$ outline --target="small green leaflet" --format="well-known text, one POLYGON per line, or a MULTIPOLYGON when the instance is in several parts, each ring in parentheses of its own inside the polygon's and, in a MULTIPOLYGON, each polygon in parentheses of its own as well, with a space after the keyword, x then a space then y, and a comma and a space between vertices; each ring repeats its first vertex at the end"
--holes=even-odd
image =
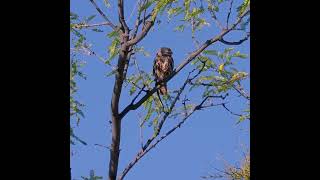
POLYGON ((247 55, 245 54, 241 54, 240 51, 238 51, 232 55, 234 57, 238 57, 243 59, 247 58, 247 55))
POLYGON ((183 32, 185 27, 184 25, 180 25, 178 26, 173 30, 176 31, 183 32))
POLYGON ((111 6, 108 0, 104 0, 104 3, 107 8, 111 7, 111 6))
POLYGON ((117 38, 115 38, 112 42, 110 46, 109 47, 109 57, 105 63, 108 64, 109 64, 112 59, 114 59, 115 56, 119 53, 118 46, 120 43, 119 39, 117 38))
POLYGON ((237 8, 238 16, 241 16, 250 4, 250 0, 244 0, 242 4, 237 8))
POLYGON ((217 56, 218 54, 219 53, 215 50, 204 50, 203 53, 207 55, 213 55, 217 56))
POLYGON ((92 15, 90 16, 87 18, 86 18, 85 22, 88 23, 89 22, 96 17, 96 15, 92 15))

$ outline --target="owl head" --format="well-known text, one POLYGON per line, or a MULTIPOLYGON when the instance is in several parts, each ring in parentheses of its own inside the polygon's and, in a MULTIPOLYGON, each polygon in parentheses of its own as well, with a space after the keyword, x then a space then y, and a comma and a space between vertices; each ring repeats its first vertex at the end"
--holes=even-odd
POLYGON ((161 47, 157 54, 159 56, 172 56, 172 54, 173 54, 171 49, 167 47, 161 47))

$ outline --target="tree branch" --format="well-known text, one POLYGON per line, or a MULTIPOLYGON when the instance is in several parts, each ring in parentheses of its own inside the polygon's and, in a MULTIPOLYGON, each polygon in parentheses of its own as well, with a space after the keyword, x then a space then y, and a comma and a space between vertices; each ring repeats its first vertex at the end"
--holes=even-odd
POLYGON ((226 25, 228 30, 229 22, 230 15, 232 10, 233 0, 231 0, 230 3, 230 5, 227 17, 227 24, 226 25))
MULTIPOLYGON (((209 46, 214 43, 218 41, 222 38, 239 24, 244 16, 246 16, 250 11, 251 10, 247 10, 246 12, 242 14, 239 18, 231 27, 231 28, 223 30, 220 34, 216 36, 211 39, 207 40, 206 42, 201 45, 201 47, 196 50, 189 55, 167 78, 163 80, 163 82, 167 82, 169 81, 177 74, 188 64, 194 59, 204 50, 209 46)), ((159 87, 158 85, 157 87, 155 87, 150 91, 136 103, 135 104, 131 104, 125 107, 123 111, 119 114, 121 118, 125 116, 129 111, 134 110, 140 107, 152 94, 156 92, 159 87)))
POLYGON ((248 94, 244 92, 242 88, 241 90, 241 87, 238 87, 234 85, 232 87, 242 96, 248 100, 250 100, 250 96, 248 95, 246 95, 248 94))
POLYGON ((85 28, 96 27, 97 26, 110 25, 110 22, 102 22, 104 23, 90 24, 76 24, 75 23, 74 28, 78 29, 85 28))
POLYGON ((238 41, 232 42, 227 41, 222 38, 219 40, 221 42, 227 45, 239 45, 243 43, 244 41, 248 40, 249 36, 250 38, 250 33, 246 33, 248 34, 242 39, 238 41))
POLYGON ((139 34, 134 38, 129 41, 128 41, 127 45, 130 46, 134 45, 141 41, 147 34, 151 28, 154 24, 154 21, 147 21, 146 26, 145 24, 144 28, 140 34, 139 34))
POLYGON ((118 10, 119 20, 121 24, 125 34, 128 35, 129 33, 129 28, 126 23, 124 16, 124 7, 123 0, 118 0, 118 10))
MULTIPOLYGON (((127 166, 121 174, 118 179, 119 180, 123 180, 123 179, 125 176, 136 163, 145 155, 152 149, 156 147, 156 145, 172 133, 178 128, 180 128, 183 123, 196 111, 201 109, 203 104, 206 102, 209 97, 206 97, 201 103, 193 108, 190 113, 185 116, 179 123, 172 128, 159 138, 156 142, 151 145, 150 146, 151 142, 147 147, 145 146, 139 151, 136 156, 127 166)), ((155 139, 154 137, 153 139, 155 139)))
MULTIPOLYGON (((157 138, 160 133, 164 123, 172 111, 175 106, 176 103, 180 97, 180 96, 188 83, 189 82, 196 78, 203 70, 205 66, 205 62, 203 66, 200 70, 199 70, 197 74, 190 78, 190 75, 197 69, 193 69, 188 75, 187 78, 184 83, 179 90, 169 109, 164 115, 158 126, 157 131, 156 129, 156 134, 149 138, 145 144, 143 145, 141 149, 136 156, 136 158, 130 163, 128 165, 124 170, 119 178, 119 180, 123 179, 124 177, 129 171, 138 161, 143 155, 139 158, 137 159, 138 156, 146 150, 148 151, 151 149, 147 150, 147 149, 153 141, 154 140, 157 138)), ((159 139, 153 146, 154 148, 156 144, 160 142, 159 139)), ((206 98, 204 101, 205 101, 208 99, 206 98)))
POLYGON ((124 72, 126 63, 128 63, 128 46, 126 46, 126 43, 128 39, 128 35, 123 33, 121 33, 121 46, 119 54, 117 72, 116 70, 115 78, 115 82, 113 90, 112 98, 111 103, 112 125, 112 142, 110 151, 109 172, 109 180, 115 180, 117 176, 118 165, 119 157, 120 150, 119 149, 121 137, 121 121, 122 117, 120 116, 119 115, 119 102, 121 94, 123 83, 123 81, 126 77, 126 73, 124 72))
POLYGON ((100 14, 109 24, 107 25, 111 26, 111 27, 114 31, 116 28, 116 27, 108 18, 101 10, 94 1, 95 0, 90 0, 90 1, 94 6, 96 9, 100 14))
POLYGON ((225 103, 222 103, 222 105, 226 110, 232 114, 240 117, 241 116, 243 115, 239 114, 233 112, 225 106, 225 103))

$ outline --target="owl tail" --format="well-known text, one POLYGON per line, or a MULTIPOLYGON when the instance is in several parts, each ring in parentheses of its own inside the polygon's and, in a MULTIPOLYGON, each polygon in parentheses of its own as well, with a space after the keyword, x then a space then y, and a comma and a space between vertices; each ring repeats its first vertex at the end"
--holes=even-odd
POLYGON ((165 84, 161 84, 160 88, 159 89, 161 95, 167 95, 167 85, 165 84))

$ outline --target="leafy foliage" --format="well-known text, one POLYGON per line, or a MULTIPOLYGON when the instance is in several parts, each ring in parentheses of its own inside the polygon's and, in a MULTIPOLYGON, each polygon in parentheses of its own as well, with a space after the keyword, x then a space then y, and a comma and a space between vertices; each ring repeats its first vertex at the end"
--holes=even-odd
POLYGON ((226 165, 224 169, 222 170, 217 170, 220 172, 213 174, 215 175, 204 176, 201 178, 206 179, 221 179, 240 180, 250 180, 250 152, 246 153, 244 158, 241 160, 241 164, 240 166, 232 165, 226 165))
MULTIPOLYGON (((228 47, 221 51, 214 49, 206 49, 190 63, 199 73, 197 78, 193 79, 188 82, 189 92, 184 92, 185 98, 191 91, 200 92, 198 95, 204 98, 211 96, 217 96, 225 94, 234 89, 235 86, 241 87, 241 82, 249 77, 248 73, 237 69, 236 62, 240 59, 246 59, 248 55, 244 54, 232 47, 228 47)), ((218 13, 221 13, 221 3, 231 1, 219 0, 208 0, 204 1, 194 0, 149 0, 139 8, 139 12, 151 13, 151 18, 147 21, 158 22, 162 20, 159 16, 164 14, 169 22, 176 20, 174 31, 182 32, 187 30, 191 32, 194 39, 197 32, 209 27, 212 22, 216 23, 218 13)), ((159 129, 159 124, 164 116, 171 118, 183 117, 195 108, 197 104, 192 102, 187 103, 187 97, 182 101, 182 96, 176 100, 179 102, 172 109, 169 109, 174 97, 180 89, 169 91, 169 96, 163 96, 159 97, 156 93, 149 97, 142 105, 143 114, 141 127, 145 127, 145 123, 152 128, 155 136, 159 129)), ((85 106, 76 99, 77 88, 76 79, 80 78, 84 79, 87 77, 82 72, 83 63, 75 54, 70 61, 71 65, 70 76, 70 109, 71 115, 70 119, 75 118, 78 124, 80 119, 84 117, 83 108, 85 106)), ((139 69, 139 73, 132 73, 129 70, 124 82, 131 98, 135 98, 141 93, 146 93, 154 87, 154 83, 152 74, 139 69)), ((70 12, 70 31, 72 35, 72 48, 78 51, 86 46, 86 35, 83 27, 87 26, 96 18, 96 14, 81 19, 77 14, 70 12)), ((110 40, 107 48, 108 56, 102 60, 111 67, 112 62, 119 54, 121 44, 120 31, 119 25, 115 30, 110 32, 106 36, 110 40)), ((250 5, 250 0, 244 0, 237 9, 238 17, 242 15, 250 5)), ((143 46, 133 46, 133 55, 139 53, 147 57, 151 54, 145 50, 143 46)), ((75 144, 75 140, 85 145, 86 143, 74 134, 74 129, 70 129, 71 144, 75 144)), ((238 123, 250 118, 250 109, 245 109, 239 117, 238 123)), ((246 30, 250 22, 250 17, 246 17, 240 24, 240 30, 246 30)), ((102 177, 95 176, 93 170, 90 170, 90 177, 81 177, 86 180, 102 179, 102 177)), ((115 67, 107 73, 107 77, 111 76, 118 71, 115 67)), ((103 0, 107 8, 111 6, 108 0, 103 0)), ((92 31, 97 32, 103 32, 100 28, 93 28, 92 31)), ((239 172, 230 169, 229 171, 235 174, 239 172)), ((130 67, 134 64, 129 64, 130 67)))
POLYGON ((241 16, 250 5, 250 0, 244 0, 242 4, 237 8, 238 16, 241 16))
MULTIPOLYGON (((84 114, 82 110, 84 106, 85 105, 81 103, 77 100, 76 96, 78 89, 76 81, 78 78, 86 80, 86 75, 80 69, 84 66, 85 62, 78 59, 76 54, 78 50, 82 47, 86 38, 83 34, 76 30, 71 27, 72 45, 75 49, 70 55, 70 120, 71 122, 74 118, 76 120, 76 124, 78 125, 80 121, 81 118, 84 118, 84 114)), ((87 144, 77 136, 75 134, 73 128, 70 128, 70 143, 74 145, 76 140, 77 141, 85 145, 87 144)), ((76 13, 71 13, 70 15, 70 19, 71 23, 75 23, 75 22, 79 21, 79 17, 76 13)), ((95 17, 91 16, 86 20, 89 21, 95 17)))

